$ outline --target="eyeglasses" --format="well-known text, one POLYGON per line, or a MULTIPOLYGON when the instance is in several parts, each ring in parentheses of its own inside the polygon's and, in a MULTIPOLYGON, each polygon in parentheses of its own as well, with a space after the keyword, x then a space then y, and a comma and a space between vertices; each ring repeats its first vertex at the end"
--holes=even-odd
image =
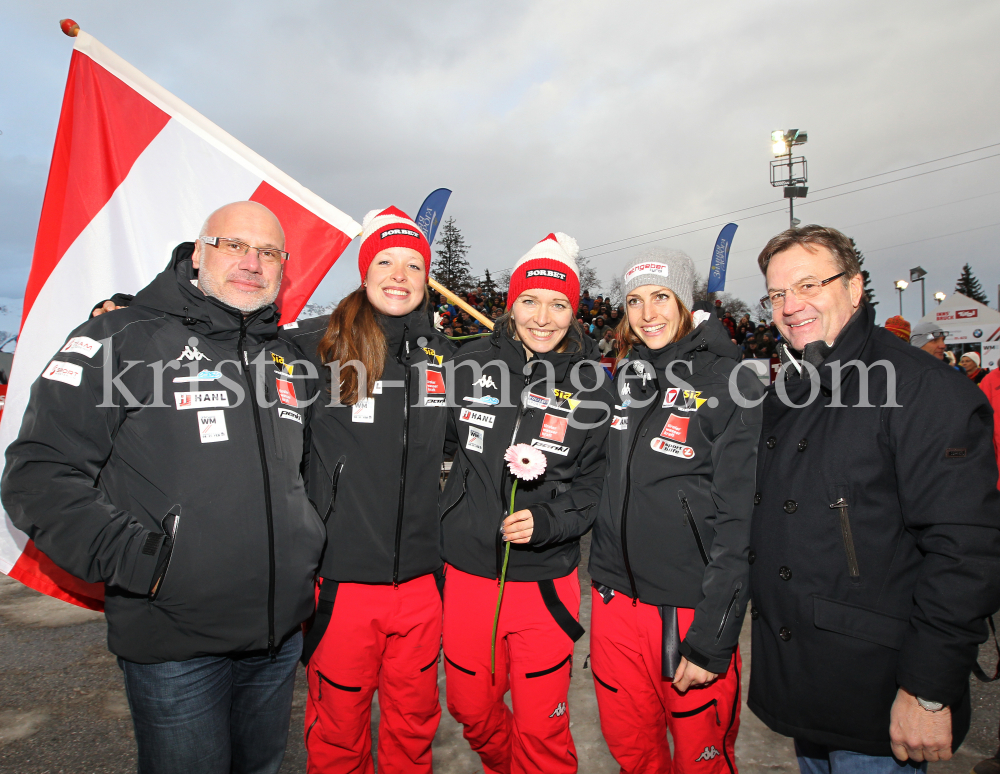
POLYGON ((788 288, 771 291, 760 299, 761 306, 766 310, 772 309, 777 310, 783 307, 786 294, 790 290, 799 300, 806 300, 817 296, 826 285, 844 276, 847 272, 843 272, 819 282, 806 280, 794 284, 788 288))
POLYGON ((265 247, 254 247, 235 239, 223 237, 200 236, 198 240, 215 247, 224 254, 235 258, 245 256, 251 248, 256 250, 260 261, 268 264, 277 265, 289 258, 289 253, 275 248, 265 247))

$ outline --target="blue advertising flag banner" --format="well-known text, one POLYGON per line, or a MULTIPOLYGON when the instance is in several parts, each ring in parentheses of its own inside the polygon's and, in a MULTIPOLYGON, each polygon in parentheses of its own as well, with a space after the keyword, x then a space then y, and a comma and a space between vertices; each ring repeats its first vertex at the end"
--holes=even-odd
POLYGON ((428 195, 419 209, 414 221, 424 234, 428 241, 432 245, 452 190, 440 188, 428 195))
POLYGON ((717 239, 714 250, 711 265, 707 290, 710 293, 724 290, 728 258, 733 238, 738 226, 733 223, 728 223, 721 231, 717 239))

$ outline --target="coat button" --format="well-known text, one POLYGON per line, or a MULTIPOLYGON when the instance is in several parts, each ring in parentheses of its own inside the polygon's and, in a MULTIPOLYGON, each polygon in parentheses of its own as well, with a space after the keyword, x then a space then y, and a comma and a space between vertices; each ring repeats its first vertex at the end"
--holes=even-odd
POLYGON ((750 615, 752 620, 757 620, 759 616, 759 612, 755 607, 751 607, 750 615))
POLYGON ((782 640, 786 642, 791 639, 791 631, 786 627, 781 627, 779 631, 779 636, 782 640))
POLYGON ((796 512, 797 508, 797 503, 793 500, 786 500, 783 506, 784 511, 789 514, 796 512))
POLYGON ((762 496, 760 492, 756 492, 754 496, 754 503, 755 505, 759 505, 762 499, 762 496))
POLYGON ((792 576, 792 572, 787 566, 783 566, 779 568, 779 576, 782 580, 786 581, 790 580, 792 576))
POLYGON ((766 440, 766 445, 768 449, 772 449, 776 446, 777 441, 776 437, 772 436, 766 440))
POLYGON ((748 554, 748 561, 751 565, 755 562, 756 558, 756 554, 754 550, 750 550, 748 554))
POLYGON ((808 441, 805 437, 798 442, 797 448, 799 452, 804 452, 808 446, 808 441))

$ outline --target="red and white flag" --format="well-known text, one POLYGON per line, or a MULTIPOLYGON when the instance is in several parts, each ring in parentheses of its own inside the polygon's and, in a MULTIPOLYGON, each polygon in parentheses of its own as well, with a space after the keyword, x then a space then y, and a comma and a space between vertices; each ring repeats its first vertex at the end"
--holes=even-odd
MULTIPOLYGON (((71 330, 87 319, 93 304, 118 292, 136 293, 165 268, 177 243, 194 240, 207 215, 222 204, 249 199, 267 206, 282 221, 289 255, 278 300, 283 322, 294 320, 324 275, 362 228, 358 223, 286 175, 82 31, 74 47, 24 303, 19 339, 0 425, 0 449, 5 449, 17 436, 32 385, 71 330)), ((5 515, 0 527, 0 571, 48 595, 94 609, 103 608, 103 584, 84 583, 56 566, 5 515)))

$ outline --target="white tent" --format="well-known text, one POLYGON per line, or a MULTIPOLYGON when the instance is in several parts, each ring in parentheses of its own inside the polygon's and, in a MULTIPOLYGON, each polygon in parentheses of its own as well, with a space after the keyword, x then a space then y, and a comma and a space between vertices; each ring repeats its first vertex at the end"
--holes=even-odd
POLYGON ((959 293, 953 293, 930 311, 920 322, 933 322, 948 334, 945 340, 947 345, 980 345, 982 367, 992 369, 997 367, 1000 360, 1000 313, 959 293))

